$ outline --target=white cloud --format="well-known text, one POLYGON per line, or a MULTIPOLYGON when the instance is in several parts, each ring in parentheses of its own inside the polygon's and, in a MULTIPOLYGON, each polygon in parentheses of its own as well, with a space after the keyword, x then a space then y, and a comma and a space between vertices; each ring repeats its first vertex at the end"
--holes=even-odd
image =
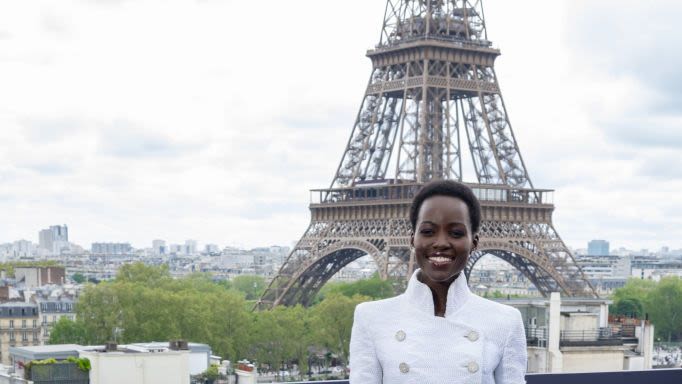
MULTIPOLYGON (((29 237, 36 241, 38 230, 51 224, 68 223, 73 240, 86 246, 95 241, 130 241, 142 247, 159 237, 176 243, 192 237, 204 242, 250 246, 295 242, 308 225, 308 189, 328 187, 350 133, 371 68, 363 53, 378 41, 385 0, 349 0, 342 3, 316 0, 274 1, 84 1, 0 2, 0 213, 0 242, 29 237)), ((581 248, 591 238, 607 238, 615 245, 655 248, 662 245, 682 248, 679 220, 671 213, 682 211, 674 193, 681 187, 679 97, 679 53, 672 44, 682 32, 675 19, 681 7, 671 1, 655 7, 640 2, 526 1, 489 0, 485 3, 489 36, 503 52, 495 65, 513 127, 535 186, 556 189, 556 227, 568 243, 581 248)))

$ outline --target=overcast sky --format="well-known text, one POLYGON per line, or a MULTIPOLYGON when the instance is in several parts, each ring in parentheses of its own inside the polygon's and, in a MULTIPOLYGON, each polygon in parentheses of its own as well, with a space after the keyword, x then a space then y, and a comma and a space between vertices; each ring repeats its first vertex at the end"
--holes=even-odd
MULTIPOLYGON (((38 230, 54 224, 68 224, 72 241, 88 248, 91 242, 130 242, 137 247, 148 247, 156 237, 176 244, 188 239, 225 246, 291 245, 308 228, 309 189, 328 187, 343 152, 372 67, 364 52, 378 42, 385 0, 144 1, 140 0, 0 1, 0 243, 23 239, 37 242, 38 230)), ((503 53, 495 65, 508 113, 534 186, 556 190, 554 224, 569 247, 584 248, 589 239, 607 239, 613 247, 643 248, 682 247, 682 2, 671 0, 651 2, 619 0, 485 0, 488 36, 503 53)))

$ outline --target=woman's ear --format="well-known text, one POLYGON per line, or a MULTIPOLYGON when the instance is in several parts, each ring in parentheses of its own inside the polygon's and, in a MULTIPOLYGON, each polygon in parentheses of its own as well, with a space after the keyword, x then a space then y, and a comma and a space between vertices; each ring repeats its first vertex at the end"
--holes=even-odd
POLYGON ((478 234, 474 234, 472 240, 472 245, 471 252, 477 250, 479 242, 479 236, 478 234))

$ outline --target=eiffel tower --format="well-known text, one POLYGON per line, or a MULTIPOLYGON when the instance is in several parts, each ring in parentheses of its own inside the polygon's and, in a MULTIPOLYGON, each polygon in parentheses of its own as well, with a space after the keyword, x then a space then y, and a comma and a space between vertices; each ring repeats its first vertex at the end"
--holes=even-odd
POLYGON ((556 290, 567 296, 598 296, 552 224, 552 190, 535 188, 530 180, 507 114, 494 68, 494 61, 500 53, 488 39, 481 0, 388 0, 379 45, 366 53, 372 62, 372 71, 354 127, 330 187, 311 191, 311 222, 256 306, 263 309, 278 305, 309 305, 323 284, 344 266, 361 256, 370 255, 376 263, 381 278, 409 277, 415 267, 409 244, 411 230, 408 214, 411 199, 423 183, 436 179, 462 180, 463 145, 467 145, 478 183, 468 184, 481 201, 482 213, 479 249, 471 255, 465 270, 467 279, 477 261, 488 253, 506 261, 523 273, 544 296, 556 290))

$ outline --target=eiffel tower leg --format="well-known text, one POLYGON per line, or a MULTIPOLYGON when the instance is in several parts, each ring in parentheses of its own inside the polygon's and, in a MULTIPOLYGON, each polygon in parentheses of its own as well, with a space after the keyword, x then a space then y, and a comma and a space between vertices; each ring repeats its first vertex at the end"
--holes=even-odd
MULTIPOLYGON (((358 220, 328 221, 314 221, 290 254, 276 277, 272 280, 258 304, 258 308, 267 308, 278 305, 310 304, 321 287, 342 268, 351 262, 365 255, 370 255, 376 263, 379 274, 382 279, 398 276, 404 277, 407 270, 409 235, 407 220, 375 219, 360 219, 358 220)), ((382 210, 378 207, 377 212, 382 210)))
POLYGON ((489 253, 508 262, 525 275, 537 288, 543 296, 548 296, 551 292, 560 291, 569 296, 596 296, 594 289, 584 276, 571 254, 550 223, 544 222, 512 222, 484 221, 481 228, 479 250, 468 262, 466 272, 468 277, 475 264, 483 254, 489 253))

